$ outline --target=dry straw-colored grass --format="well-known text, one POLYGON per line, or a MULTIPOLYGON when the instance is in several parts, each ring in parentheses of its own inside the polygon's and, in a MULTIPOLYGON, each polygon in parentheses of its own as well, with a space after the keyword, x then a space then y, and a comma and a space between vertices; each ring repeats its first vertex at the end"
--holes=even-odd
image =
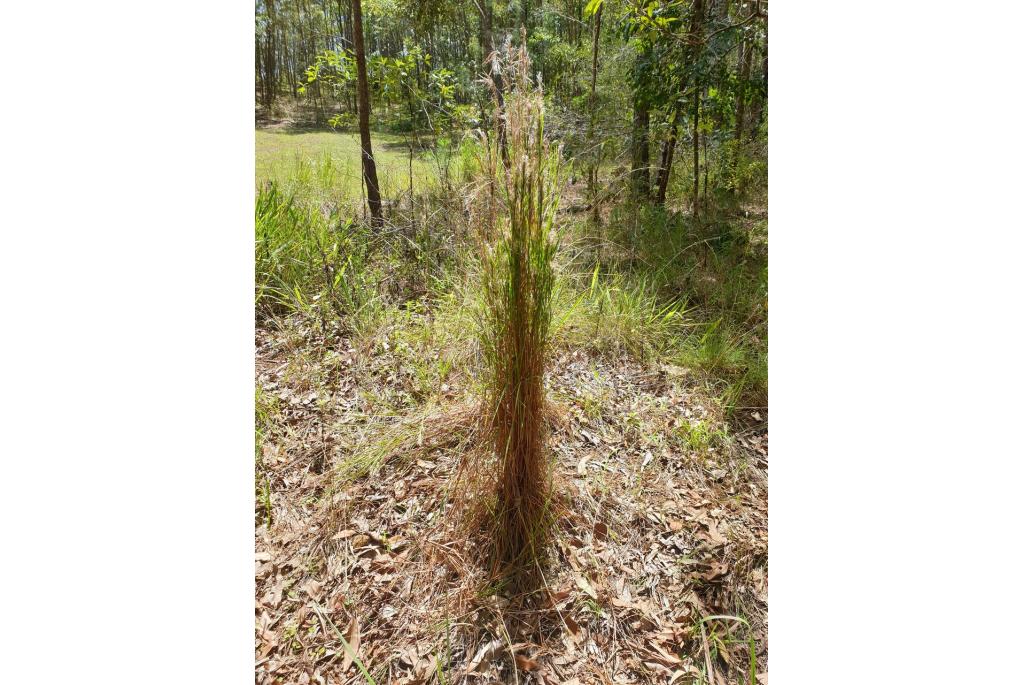
POLYGON ((530 79, 530 62, 525 48, 507 49, 504 54, 491 56, 496 69, 501 69, 511 90, 504 97, 505 108, 495 128, 504 134, 492 136, 482 168, 490 171, 490 188, 496 189, 498 208, 482 253, 482 291, 484 304, 480 319, 480 339, 485 365, 484 421, 495 463, 479 465, 480 476, 494 479, 493 495, 481 512, 492 532, 492 571, 507 577, 511 585, 521 587, 543 557, 550 520, 550 468, 545 453, 545 402, 543 379, 550 325, 554 278, 553 261, 558 245, 554 222, 558 206, 560 151, 544 140, 544 109, 542 91, 530 79))

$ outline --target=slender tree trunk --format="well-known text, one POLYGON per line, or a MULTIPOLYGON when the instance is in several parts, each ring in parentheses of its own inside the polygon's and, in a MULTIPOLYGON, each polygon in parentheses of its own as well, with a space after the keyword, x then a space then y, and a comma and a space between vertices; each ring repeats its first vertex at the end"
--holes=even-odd
POLYGON ((344 19, 344 14, 342 4, 342 0, 337 0, 337 7, 336 18, 338 29, 338 38, 343 48, 347 47, 347 37, 348 33, 346 27, 346 23, 344 19))
MULTIPOLYGON (((737 141, 742 142, 745 136, 747 112, 747 94, 753 55, 753 46, 745 39, 741 44, 739 68, 739 78, 740 92, 737 105, 735 136, 737 141)), ((751 14, 756 12, 756 6, 752 6, 751 14)))
MULTIPOLYGON (((703 198, 704 206, 707 207, 707 200, 709 176, 709 171, 710 165, 708 155, 708 134, 706 130, 702 137, 702 142, 704 163, 703 172, 704 176, 703 189, 703 198)), ((707 96, 706 90, 704 94, 705 100, 707 96)))
POLYGON ((296 99, 298 98, 298 80, 295 72, 294 63, 296 58, 295 55, 295 47, 290 51, 286 52, 286 54, 289 58, 289 69, 287 69, 288 79, 292 93, 292 97, 296 99))
POLYGON ((752 104, 749 118, 750 120, 750 129, 754 129, 761 124, 767 95, 768 66, 767 43, 764 47, 764 52, 761 63, 761 73, 762 85, 757 97, 752 104))
POLYGON ((493 9, 491 0, 481 0, 478 4, 480 15, 480 39, 484 72, 489 74, 494 87, 497 108, 496 115, 498 144, 505 167, 509 166, 509 161, 507 148, 505 122, 502 114, 505 110, 503 81, 500 71, 493 69, 491 57, 494 50, 492 32, 493 9))
POLYGON ((659 205, 664 205, 667 194, 667 189, 677 140, 678 130, 678 108, 673 109, 668 140, 663 143, 658 176, 655 202, 659 205))
POLYGON ((265 107, 269 109, 269 98, 268 94, 269 88, 268 61, 268 55, 269 51, 266 40, 257 35, 256 40, 256 59, 259 78, 260 92, 260 101, 265 107))
POLYGON ((269 78, 268 107, 272 106, 276 96, 277 86, 277 75, 278 69, 277 64, 276 17, 276 13, 273 0, 267 0, 267 5, 269 20, 267 32, 268 50, 268 66, 267 73, 269 78))
POLYGON ((749 45, 745 48, 739 77, 740 87, 740 93, 737 106, 736 137, 737 141, 741 141, 745 138, 746 124, 746 107, 748 84, 750 75, 752 56, 752 50, 749 45))
POLYGON ((699 183, 700 179, 699 170, 699 122, 700 94, 698 89, 695 88, 693 98, 693 217, 697 220, 699 212, 699 183))
POLYGON ((271 76, 268 62, 270 49, 267 43, 269 36, 264 40, 257 36, 257 44, 256 51, 257 67, 261 76, 261 101, 265 107, 270 108, 269 96, 271 76))
POLYGON ((273 0, 266 0, 267 22, 263 39, 258 41, 257 48, 257 57, 261 65, 261 99, 264 105, 269 111, 273 104, 277 87, 276 72, 276 14, 273 0))
POLYGON ((649 142, 649 111, 647 103, 641 98, 634 96, 634 112, 632 132, 632 166, 631 171, 633 194, 636 199, 648 199, 650 192, 650 180, 649 167, 650 163, 649 142))
MULTIPOLYGON (((677 141, 677 133, 680 113, 683 106, 681 102, 677 102, 672 111, 669 137, 663 142, 660 163, 657 176, 657 187, 655 201, 658 205, 663 205, 666 199, 668 182, 670 177, 674 151, 677 141)), ((689 33, 691 44, 687 51, 687 56, 691 64, 695 63, 700 50, 699 42, 702 36, 705 9, 703 0, 695 0, 690 20, 689 33)), ((679 88, 679 97, 681 101, 691 78, 688 71, 683 74, 679 88)))
POLYGON ((361 0, 352 0, 353 29, 357 67, 358 89, 358 112, 362 154, 362 166, 371 218, 371 225, 375 227, 383 226, 382 209, 376 167, 372 149, 369 125, 370 103, 361 13, 361 0))
MULTIPOLYGON (((309 55, 311 41, 306 38, 306 23, 302 18, 309 15, 305 8, 305 1, 299 3, 300 11, 297 21, 299 33, 299 44, 297 52, 301 65, 310 65, 313 61, 309 55)), ((320 125, 320 116, 316 104, 315 89, 311 88, 306 88, 307 95, 305 99, 307 103, 312 99, 314 108, 314 119, 316 124, 320 125)), ((305 81, 301 76, 302 66, 299 66, 300 80, 305 81)))
POLYGON ((603 7, 603 3, 598 8, 594 18, 593 44, 592 51, 592 65, 589 106, 588 141, 589 153, 593 156, 588 175, 588 193, 590 197, 592 208, 593 218, 596 224, 600 218, 596 193, 596 180, 597 168, 600 160, 595 148, 594 133, 596 110, 595 106, 596 100, 596 84, 598 72, 598 63, 599 45, 603 7))
POLYGON ((745 115, 745 97, 744 66, 747 62, 747 56, 748 48, 746 38, 740 40, 736 74, 737 78, 738 90, 736 104, 735 117, 734 138, 738 141, 742 141, 742 122, 745 115))

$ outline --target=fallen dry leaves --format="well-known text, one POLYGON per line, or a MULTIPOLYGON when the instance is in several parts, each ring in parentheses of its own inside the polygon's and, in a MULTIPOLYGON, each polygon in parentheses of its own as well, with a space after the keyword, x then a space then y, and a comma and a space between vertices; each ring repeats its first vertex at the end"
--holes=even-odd
MULTIPOLYGON (((692 683, 710 668, 722 682, 741 682, 747 660, 746 633, 717 631, 720 641, 707 649, 696 626, 700 618, 715 614, 740 615, 751 623, 757 647, 758 683, 767 683, 767 432, 747 429, 702 451, 691 450, 678 436, 681 423, 715 419, 688 375, 623 360, 605 360, 568 352, 552 363, 548 394, 565 419, 553 427, 548 446, 556 463, 556 483, 565 511, 556 530, 544 590, 535 602, 520 605, 489 589, 472 541, 459 529, 447 498, 464 449, 456 425, 434 442, 428 430, 413 437, 414 457, 387 461, 351 483, 337 483, 330 469, 380 438, 396 419, 380 418, 382 405, 412 412, 406 372, 397 365, 393 349, 362 353, 341 344, 261 332, 257 345, 259 384, 280 406, 274 430, 265 437, 263 474, 272 487, 273 524, 268 528, 257 504, 255 648, 256 683, 362 683, 365 679, 336 633, 310 607, 318 604, 377 682, 410 684, 507 681, 550 683, 692 683), (326 446, 329 466, 322 475, 311 472, 312 457, 326 446)), ((469 383, 450 377, 446 397, 458 397, 469 383)))
POLYGON ((347 634, 348 649, 345 650, 345 655, 342 662, 341 673, 346 673, 353 662, 353 655, 359 655, 360 635, 358 617, 353 616, 347 634))

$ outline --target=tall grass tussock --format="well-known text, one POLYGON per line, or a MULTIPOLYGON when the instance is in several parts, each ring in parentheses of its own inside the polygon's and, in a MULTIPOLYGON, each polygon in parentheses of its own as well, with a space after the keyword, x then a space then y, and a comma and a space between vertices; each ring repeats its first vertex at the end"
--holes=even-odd
POLYGON ((545 448, 543 377, 552 316, 552 295, 555 283, 553 260, 559 245, 554 223, 559 201, 560 151, 544 140, 544 105, 540 86, 534 86, 529 77, 530 63, 525 48, 507 52, 506 68, 513 86, 505 98, 504 127, 505 152, 499 149, 502 136, 495 135, 488 149, 488 164, 500 205, 491 242, 485 245, 482 260, 482 294, 484 302, 480 319, 480 342, 485 364, 484 422, 497 463, 494 505, 492 512, 494 570, 508 576, 513 585, 521 585, 543 554, 549 515, 550 473, 545 448))

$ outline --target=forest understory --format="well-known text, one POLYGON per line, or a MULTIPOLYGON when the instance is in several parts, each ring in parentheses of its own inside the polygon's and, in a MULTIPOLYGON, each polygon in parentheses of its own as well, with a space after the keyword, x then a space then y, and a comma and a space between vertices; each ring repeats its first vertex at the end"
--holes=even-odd
POLYGON ((257 3, 256 123, 255 676, 258 685, 484 683, 766 685, 768 668, 767 3, 712 0, 420 3, 396 0, 328 4, 263 0, 257 3))
MULTIPOLYGON (((476 277, 464 254, 474 210, 456 211, 440 197, 395 206, 386 247, 368 251, 345 274, 356 280, 348 296, 330 292, 324 280, 321 299, 269 307, 257 324, 256 679, 259 683, 456 682, 640 683, 767 682, 767 395, 760 354, 766 351, 766 208, 756 197, 696 222, 683 205, 647 214, 626 203, 605 209, 599 229, 573 209, 585 190, 569 185, 560 215, 565 233, 551 355, 545 382, 549 405, 547 448, 560 512, 540 587, 528 596, 512 596, 490 578, 481 551, 488 543, 463 523, 462 465, 477 448, 478 360, 472 315, 476 277), (421 232, 428 216, 443 223, 421 232)), ((321 196, 333 186, 322 176, 320 190, 291 186, 291 205, 306 203, 329 225, 338 211, 321 196)), ((365 240, 352 224, 352 245, 365 240)))

